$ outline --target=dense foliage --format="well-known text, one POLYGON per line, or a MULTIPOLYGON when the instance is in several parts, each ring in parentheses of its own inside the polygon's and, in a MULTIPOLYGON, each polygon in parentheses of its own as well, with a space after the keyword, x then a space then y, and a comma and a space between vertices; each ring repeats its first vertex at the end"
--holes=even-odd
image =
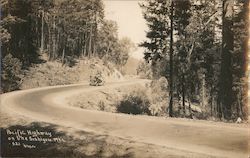
POLYGON ((1 92, 6 91, 10 91, 18 89, 21 82, 21 70, 22 64, 19 59, 15 58, 10 54, 7 54, 2 60, 1 80, 2 84, 3 82, 1 92))
MULTIPOLYGON (((116 22, 104 19, 104 3, 100 0, 0 0, 1 4, 1 12, 2 18, 0 28, 0 34, 2 45, 1 49, 3 58, 8 55, 11 54, 13 58, 17 58, 22 64, 22 69, 29 68, 34 63, 41 62, 40 56, 46 54, 46 55, 50 61, 60 61, 63 65, 65 64, 73 66, 76 58, 103 58, 115 64, 119 68, 126 63, 133 44, 129 39, 118 39, 117 25, 116 22)), ((3 80, 3 84, 7 84, 5 80, 3 80)))
POLYGON ((147 22, 149 29, 147 33, 147 40, 140 45, 145 48, 145 60, 150 63, 155 78, 163 76, 168 80, 170 93, 169 112, 169 116, 177 116, 181 111, 172 111, 173 107, 180 106, 181 102, 184 115, 186 112, 187 103, 198 103, 204 110, 204 114, 228 120, 239 118, 247 118, 246 88, 246 63, 247 47, 248 5, 249 1, 231 0, 225 0, 221 1, 215 0, 175 0, 171 1, 153 0, 147 0, 141 3, 141 7, 143 11, 144 17, 147 22))
POLYGON ((145 114, 150 115, 150 111, 149 109, 150 103, 147 96, 145 92, 141 91, 135 91, 130 94, 125 96, 123 100, 121 102, 117 107, 117 111, 121 113, 132 114, 136 115, 139 114, 145 114))

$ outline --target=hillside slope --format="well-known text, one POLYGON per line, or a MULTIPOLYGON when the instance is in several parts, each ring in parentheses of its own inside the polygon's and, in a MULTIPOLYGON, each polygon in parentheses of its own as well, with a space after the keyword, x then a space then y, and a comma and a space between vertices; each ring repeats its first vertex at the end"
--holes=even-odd
POLYGON ((62 63, 55 61, 52 62, 48 61, 44 63, 36 64, 34 65, 26 71, 21 84, 21 89, 26 89, 40 87, 48 86, 63 85, 78 83, 87 82, 89 81, 90 75, 95 75, 98 71, 101 72, 105 80, 114 81, 124 80, 123 79, 123 77, 121 73, 110 63, 105 63, 101 60, 99 59, 95 59, 87 60, 81 59, 83 60, 76 60, 73 66, 66 65, 62 65, 62 63))

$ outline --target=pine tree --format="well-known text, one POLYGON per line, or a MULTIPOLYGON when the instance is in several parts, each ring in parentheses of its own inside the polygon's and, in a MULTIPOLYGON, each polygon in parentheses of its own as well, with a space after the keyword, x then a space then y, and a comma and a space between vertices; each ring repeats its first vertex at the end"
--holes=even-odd
POLYGON ((232 53, 234 50, 234 34, 232 28, 233 30, 233 12, 234 12, 233 8, 234 4, 234 0, 223 0, 223 4, 222 25, 222 42, 221 65, 220 86, 220 100, 222 113, 223 115, 219 117, 222 117, 228 120, 231 119, 232 113, 232 102, 233 104, 232 96, 233 98, 232 89, 232 84, 233 80, 232 71, 232 53))

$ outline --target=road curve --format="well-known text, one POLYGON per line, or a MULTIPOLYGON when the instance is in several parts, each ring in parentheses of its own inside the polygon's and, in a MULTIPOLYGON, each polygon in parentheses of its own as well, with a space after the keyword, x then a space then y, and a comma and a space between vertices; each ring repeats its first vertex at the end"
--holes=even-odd
POLYGON ((231 126, 227 124, 219 123, 211 123, 203 121, 185 121, 173 119, 166 119, 142 116, 134 116, 122 114, 117 114, 97 111, 93 111, 67 106, 66 99, 64 98, 73 96, 81 92, 97 91, 109 87, 117 87, 136 84, 144 84, 148 81, 146 80, 135 79, 135 80, 112 83, 109 83, 101 87, 91 87, 86 84, 63 86, 47 87, 28 90, 18 91, 1 95, 1 110, 15 116, 15 114, 29 117, 37 121, 41 121, 69 127, 77 128, 77 129, 116 136, 135 141, 158 145, 165 146, 169 148, 177 149, 215 156, 220 157, 247 158, 249 154, 249 147, 248 143, 249 139, 249 132, 248 128, 244 127, 231 126))

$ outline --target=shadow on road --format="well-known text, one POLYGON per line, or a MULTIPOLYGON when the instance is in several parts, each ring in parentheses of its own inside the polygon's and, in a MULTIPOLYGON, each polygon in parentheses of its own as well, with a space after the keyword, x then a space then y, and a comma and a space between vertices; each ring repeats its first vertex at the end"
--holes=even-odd
POLYGON ((20 125, 12 126, 5 128, 1 128, 1 157, 77 157, 96 158, 100 157, 117 158, 125 158, 134 157, 133 154, 121 145, 116 145, 111 143, 107 141, 108 137, 107 135, 94 135, 94 134, 82 131, 76 131, 72 132, 72 128, 67 130, 71 130, 70 135, 66 132, 62 132, 59 127, 55 126, 56 125, 35 122, 28 125, 20 125))

